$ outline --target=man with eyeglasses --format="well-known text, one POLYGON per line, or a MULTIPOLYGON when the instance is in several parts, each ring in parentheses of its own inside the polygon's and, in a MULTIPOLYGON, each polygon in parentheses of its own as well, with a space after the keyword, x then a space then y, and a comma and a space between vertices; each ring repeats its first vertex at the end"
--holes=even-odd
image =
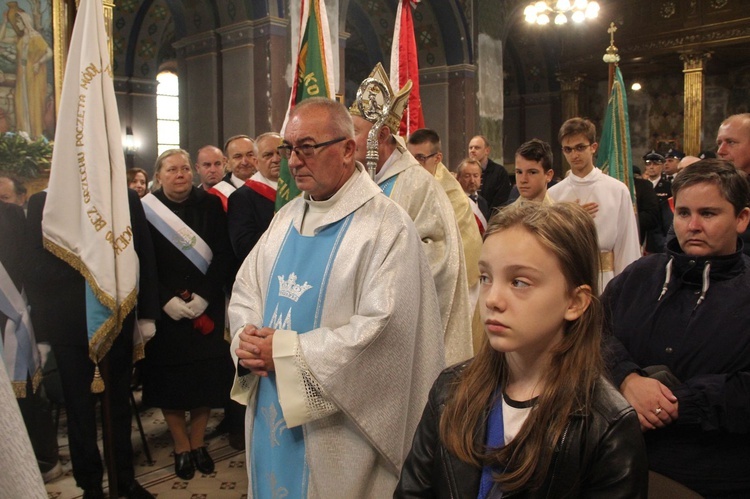
POLYGON ((439 134, 431 129, 423 128, 415 131, 410 135, 407 144, 407 149, 422 166, 435 178, 446 194, 452 206, 456 221, 460 231, 464 254, 470 298, 470 303, 475 304, 478 298, 479 286, 479 271, 478 262, 482 241, 478 226, 471 207, 469 198, 465 194, 460 184, 442 162, 443 158, 439 134))
POLYGON ((279 153, 288 158, 289 170, 303 194, 281 208, 238 272, 229 309, 233 339, 231 349, 238 370, 232 397, 247 406, 248 456, 248 495, 267 498, 282 488, 288 497, 390 497, 432 384, 444 364, 439 310, 432 277, 416 229, 406 213, 380 192, 362 165, 355 162, 354 129, 346 107, 334 100, 310 97, 297 105, 290 114, 279 153))
POLYGON ((577 117, 567 120, 561 127, 558 136, 564 154, 571 168, 570 175, 549 189, 549 195, 557 202, 569 201, 578 203, 594 216, 601 255, 600 290, 604 290, 606 284, 626 267, 641 256, 635 213, 628 188, 621 182, 605 174, 594 166, 594 155, 599 145, 595 142, 596 132, 594 124, 589 120, 577 117))
POLYGON ((242 262, 255 245, 263 233, 268 228, 275 211, 275 201, 280 168, 281 158, 278 148, 282 142, 281 136, 275 132, 268 132, 257 137, 255 143, 258 153, 258 171, 230 196, 228 208, 228 226, 231 243, 236 256, 242 262))
MULTIPOLYGON (((368 77, 378 80, 389 95, 391 106, 383 126, 377 131, 377 159, 375 181, 387 196, 404 208, 414 222, 423 243, 422 247, 427 256, 435 282, 443 324, 446 359, 446 364, 450 365, 469 358, 473 355, 471 332, 471 315, 464 251, 454 213, 449 199, 434 177, 427 172, 407 149, 402 139, 397 134, 411 89, 410 81, 398 92, 394 92, 382 66, 379 62, 368 77)), ((354 125, 356 144, 355 160, 365 164, 368 151, 367 137, 375 122, 383 117, 381 103, 376 99, 382 94, 373 92, 373 99, 362 102, 367 117, 363 116, 355 102, 350 108, 354 125)))

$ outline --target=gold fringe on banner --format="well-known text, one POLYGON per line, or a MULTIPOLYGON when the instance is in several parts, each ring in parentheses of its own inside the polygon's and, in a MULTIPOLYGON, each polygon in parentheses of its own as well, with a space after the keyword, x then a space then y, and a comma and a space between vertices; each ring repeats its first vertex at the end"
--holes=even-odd
POLYGON ((11 383, 15 397, 17 399, 26 397, 26 391, 27 381, 12 381, 11 383))
POLYGON ((76 269, 85 279, 90 286, 96 297, 112 314, 99 328, 94 334, 89 343, 89 356, 95 364, 95 373, 91 385, 91 393, 103 393, 105 386, 99 370, 98 363, 109 351, 115 339, 121 331, 124 318, 134 309, 137 299, 137 289, 133 289, 118 308, 114 299, 102 291, 91 273, 78 256, 45 237, 42 242, 46 249, 76 269))
MULTIPOLYGON (((12 381, 11 384, 16 398, 26 398, 28 394, 27 385, 28 387, 28 380, 23 381, 12 381)), ((36 393, 38 388, 41 383, 43 376, 42 369, 37 369, 35 373, 31 378, 31 383, 32 393, 36 393)))

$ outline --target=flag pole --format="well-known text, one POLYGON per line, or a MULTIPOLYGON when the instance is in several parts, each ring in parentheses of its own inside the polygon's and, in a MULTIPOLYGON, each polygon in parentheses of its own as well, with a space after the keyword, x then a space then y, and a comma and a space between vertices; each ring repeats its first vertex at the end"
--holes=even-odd
POLYGON ((105 459, 108 479, 109 497, 115 498, 119 496, 119 489, 118 472, 116 464, 116 454, 114 446, 114 437, 111 425, 112 417, 113 417, 110 396, 111 389, 110 364, 109 356, 107 353, 102 359, 100 363, 101 374, 104 380, 106 388, 100 395, 102 422, 102 434, 105 459))
POLYGON ((611 22, 607 31, 610 35, 610 44, 606 51, 605 55, 603 57, 604 62, 608 64, 608 86, 607 95, 611 94, 614 83, 615 73, 615 67, 618 65, 620 58, 618 50, 614 44, 614 34, 617 30, 615 23, 611 22))

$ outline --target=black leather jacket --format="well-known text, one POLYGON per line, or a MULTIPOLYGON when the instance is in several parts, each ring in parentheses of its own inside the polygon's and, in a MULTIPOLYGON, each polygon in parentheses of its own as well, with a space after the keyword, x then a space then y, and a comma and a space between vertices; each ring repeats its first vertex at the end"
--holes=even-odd
MULTIPOLYGON (((572 416, 555 450, 550 469, 542 486, 538 489, 507 493, 502 497, 531 498, 630 498, 647 497, 648 475, 645 446, 636 413, 608 381, 602 380, 596 385, 592 412, 587 418, 582 414, 572 416)), ((430 393, 428 402, 414 438, 412 448, 404 464, 394 498, 477 498, 481 470, 458 459, 449 453, 439 440, 439 422, 451 384, 455 383, 468 362, 445 370, 436 381, 430 393)), ((484 428, 477 439, 485 442, 484 428)))

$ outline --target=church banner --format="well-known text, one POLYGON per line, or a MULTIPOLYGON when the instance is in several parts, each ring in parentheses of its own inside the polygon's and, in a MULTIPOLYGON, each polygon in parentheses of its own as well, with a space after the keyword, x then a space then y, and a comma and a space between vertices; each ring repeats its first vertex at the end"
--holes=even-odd
POLYGON ((615 67, 615 76, 606 112, 597 155, 597 166, 613 177, 623 182, 629 189, 632 201, 635 206, 635 195, 633 178, 632 157, 630 142, 629 122, 626 93, 623 79, 619 67, 615 67))
POLYGON ((399 0, 392 44, 390 64, 390 79, 393 89, 397 92, 406 85, 407 81, 412 80, 412 88, 407 106, 403 115, 399 130, 399 135, 407 137, 416 130, 425 127, 421 103, 419 80, 418 56, 415 38, 414 25, 412 11, 420 0, 399 0))
POLYGON ((81 0, 74 25, 63 85, 57 125, 48 193, 42 223, 45 247, 79 271, 86 280, 86 307, 90 357, 97 366, 92 392, 100 392, 103 388, 98 373, 98 362, 105 356, 121 328, 123 320, 135 305, 138 261, 134 248, 129 212, 124 155, 101 0, 81 0))
MULTIPOLYGON (((298 51, 292 57, 297 61, 295 75, 288 110, 281 132, 283 136, 290 112, 296 104, 309 97, 321 97, 332 98, 334 90, 333 65, 332 55, 330 49, 330 38, 329 27, 325 4, 319 0, 303 0, 301 7, 300 30, 300 39, 298 51)), ((287 160, 282 158, 276 198, 276 212, 301 193, 298 189, 289 169, 287 160)))

